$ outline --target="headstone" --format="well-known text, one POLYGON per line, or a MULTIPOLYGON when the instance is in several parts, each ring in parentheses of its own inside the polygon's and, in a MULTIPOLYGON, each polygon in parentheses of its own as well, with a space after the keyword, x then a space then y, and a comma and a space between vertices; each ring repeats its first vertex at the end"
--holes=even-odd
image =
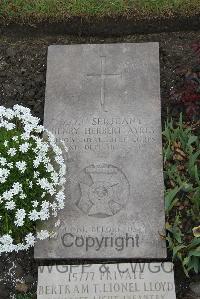
POLYGON ((167 262, 165 263, 149 263, 116 264, 102 265, 98 264, 86 265, 72 265, 40 266, 38 270, 38 289, 37 291, 38 299, 175 299, 176 297, 175 293, 174 278, 172 263, 167 262))
POLYGON ((63 139, 69 150, 66 160, 68 168, 66 190, 67 198, 65 208, 61 215, 61 224, 54 239, 42 241, 35 247, 35 258, 162 258, 166 257, 165 242, 162 237, 165 224, 163 190, 160 95, 159 50, 159 43, 127 44, 54 45, 49 47, 48 52, 47 74, 44 125, 55 134, 57 140, 63 139))

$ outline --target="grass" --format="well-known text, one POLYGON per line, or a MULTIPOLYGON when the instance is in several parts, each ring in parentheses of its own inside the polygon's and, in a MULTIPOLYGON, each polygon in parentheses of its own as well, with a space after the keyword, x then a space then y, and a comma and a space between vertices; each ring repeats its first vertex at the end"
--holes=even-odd
POLYGON ((37 0, 1 0, 0 5, 0 19, 6 22, 13 21, 18 21, 22 22, 31 21, 37 21, 37 22, 49 19, 54 21, 61 20, 71 17, 76 16, 88 17, 95 16, 99 17, 112 15, 123 15, 129 17, 136 17, 140 18, 141 16, 145 17, 152 16, 168 16, 176 14, 190 15, 200 13, 200 0, 100 0, 37 0))

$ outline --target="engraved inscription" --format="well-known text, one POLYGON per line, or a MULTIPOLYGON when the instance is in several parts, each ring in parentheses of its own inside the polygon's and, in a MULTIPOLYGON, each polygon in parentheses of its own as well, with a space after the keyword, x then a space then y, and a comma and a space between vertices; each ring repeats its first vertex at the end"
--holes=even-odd
POLYGON ((107 151, 112 152, 121 149, 126 151, 130 148, 138 146, 141 147, 145 144, 155 142, 155 129, 146 125, 147 124, 142 124, 142 121, 131 116, 121 117, 115 116, 117 117, 108 118, 94 117, 76 120, 69 120, 65 122, 58 122, 58 127, 52 127, 51 130, 55 135, 57 140, 61 139, 65 142, 68 147, 70 151, 80 151, 78 152, 93 151, 98 152, 103 151, 107 151))
POLYGON ((170 299, 176 299, 174 281, 173 264, 169 262, 159 263, 143 263, 136 262, 138 263, 126 263, 104 264, 64 265, 57 265, 52 267, 42 266, 38 267, 38 299, 47 299, 51 298, 58 299, 170 299))
POLYGON ((128 180, 124 173, 117 167, 107 164, 99 164, 95 165, 91 165, 87 167, 81 172, 79 182, 80 194, 80 198, 76 205, 80 209, 89 216, 92 216, 100 218, 104 218, 115 215, 121 211, 124 207, 129 197, 130 189, 128 180))
POLYGON ((105 70, 106 60, 106 56, 100 56, 101 60, 101 72, 99 74, 95 73, 91 73, 86 75, 88 76, 95 77, 99 77, 101 81, 101 86, 100 101, 100 105, 101 109, 105 112, 107 112, 106 108, 105 97, 105 89, 106 77, 112 77, 121 76, 121 74, 113 73, 106 73, 105 70))

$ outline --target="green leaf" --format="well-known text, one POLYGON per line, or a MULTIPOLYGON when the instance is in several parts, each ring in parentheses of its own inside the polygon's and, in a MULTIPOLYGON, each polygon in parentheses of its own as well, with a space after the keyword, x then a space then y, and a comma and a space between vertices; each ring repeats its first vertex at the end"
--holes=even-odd
POLYGON ((198 273, 199 269, 200 269, 199 264, 199 257, 193 256, 192 255, 191 260, 189 264, 189 268, 187 269, 191 270, 194 269, 195 273, 198 273))
POLYGON ((195 247, 199 245, 200 245, 200 238, 194 238, 191 243, 187 246, 187 249, 190 249, 195 247))
POLYGON ((200 245, 198 248, 189 252, 189 256, 195 256, 200 257, 200 245))
POLYGON ((165 197, 165 209, 167 213, 168 213, 173 206, 173 201, 175 198, 175 197, 180 190, 181 190, 182 186, 178 187, 177 185, 174 189, 167 190, 165 197))
POLYGON ((190 145, 198 140, 198 137, 194 135, 191 135, 189 138, 188 143, 187 141, 187 146, 191 146, 190 145))
POLYGON ((183 263, 184 266, 189 264, 191 258, 188 256, 184 258, 183 263))
POLYGON ((195 178, 198 185, 200 186, 200 178, 198 173, 198 169, 197 165, 195 165, 194 170, 195 174, 195 178))
POLYGON ((173 248, 173 255, 175 258, 176 254, 182 249, 187 247, 184 245, 179 245, 173 248))
POLYGON ((164 150, 164 163, 166 163, 166 161, 170 159, 172 155, 172 153, 171 148, 169 143, 168 147, 164 150))
POLYGON ((193 177, 195 177, 195 163, 197 163, 197 159, 200 154, 200 150, 198 151, 194 154, 191 154, 189 158, 188 168, 189 174, 193 177))

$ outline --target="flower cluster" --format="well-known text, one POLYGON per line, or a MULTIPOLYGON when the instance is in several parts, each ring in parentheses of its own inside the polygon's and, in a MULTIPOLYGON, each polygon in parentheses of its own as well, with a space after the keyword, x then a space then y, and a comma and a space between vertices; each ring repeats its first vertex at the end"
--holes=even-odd
POLYGON ((68 149, 63 145, 63 149, 57 145, 55 138, 52 134, 39 124, 39 119, 31 115, 30 109, 24 107, 19 105, 16 105, 11 109, 0 106, 0 253, 23 250, 33 246, 38 239, 42 240, 50 237, 53 232, 45 229, 36 232, 36 222, 41 221, 45 221, 52 217, 55 219, 55 226, 57 226, 58 220, 57 218, 59 210, 63 209, 65 198, 64 191, 66 168, 63 156, 63 151, 68 149))

